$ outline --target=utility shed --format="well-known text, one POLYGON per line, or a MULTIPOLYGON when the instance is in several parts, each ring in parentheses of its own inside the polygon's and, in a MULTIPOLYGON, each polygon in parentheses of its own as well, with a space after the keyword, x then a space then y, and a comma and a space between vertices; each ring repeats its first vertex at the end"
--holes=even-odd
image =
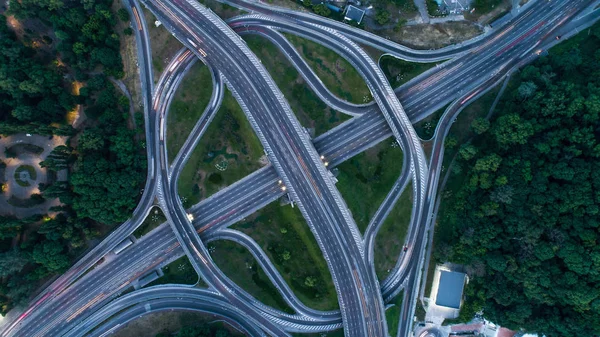
POLYGON ((465 280, 465 274, 463 273, 442 270, 441 272, 438 290, 437 292, 435 304, 441 306, 450 308, 459 309, 461 303, 465 280))
POLYGON ((364 11, 350 4, 347 8, 346 13, 344 19, 347 20, 351 20, 357 22, 359 25, 365 13, 364 11))

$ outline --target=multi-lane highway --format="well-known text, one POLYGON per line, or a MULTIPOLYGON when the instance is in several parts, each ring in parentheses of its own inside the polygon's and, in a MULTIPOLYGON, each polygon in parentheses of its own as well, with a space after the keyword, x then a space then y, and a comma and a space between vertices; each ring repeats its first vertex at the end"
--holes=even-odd
POLYGON ((92 335, 99 335, 142 314, 145 302, 154 310, 177 308, 209 311, 235 321, 249 334, 285 335, 287 331, 325 331, 338 327, 342 321, 347 335, 385 336, 387 330, 382 311, 384 299, 388 299, 404 287, 407 294, 403 305, 399 335, 409 336, 419 280, 426 230, 430 222, 440 170, 444 138, 454 116, 463 107, 513 69, 535 57, 535 50, 556 43, 552 30, 590 26, 597 18, 597 12, 581 18, 576 17, 591 1, 533 1, 513 20, 500 29, 469 43, 436 51, 416 52, 333 21, 244 2, 235 3, 263 14, 234 18, 230 24, 238 33, 261 33, 277 45, 327 104, 356 117, 314 140, 309 140, 265 70, 234 32, 209 11, 187 1, 162 2, 148 0, 146 4, 190 51, 182 50, 174 58, 154 90, 145 24, 138 3, 126 2, 133 14, 143 88, 149 161, 148 179, 141 202, 132 218, 35 299, 32 306, 3 326, 3 336, 79 336, 99 325, 92 335), (286 193, 299 205, 322 249, 334 276, 341 312, 321 312, 308 308, 297 299, 260 248, 248 237, 225 228, 286 193), (271 164, 186 211, 182 208, 176 192, 178 174, 218 107, 223 91, 223 81, 233 91, 264 145, 271 164), (373 219, 364 237, 360 236, 320 158, 324 155, 332 167, 393 134, 403 147, 405 161, 398 180, 373 219), (168 163, 165 145, 166 115, 174 90, 197 56, 212 68, 214 90, 210 105, 172 164, 168 163), (284 38, 272 29, 293 33, 326 45, 350 61, 368 83, 375 99, 375 104, 360 106, 344 102, 330 93, 284 38), (285 314, 261 304, 223 275, 211 260, 204 243, 218 238, 236 241, 252 252, 296 314, 285 314), (381 293, 372 268, 372 246, 379 227, 411 178, 415 204, 409 235, 410 249, 399 257, 397 266, 383 283, 381 293), (136 279, 182 255, 185 251, 215 296, 202 297, 204 304, 167 294, 160 288, 118 297, 136 279), (405 58, 423 62, 454 58, 392 92, 380 71, 352 40, 371 45, 405 58), (156 195, 172 227, 161 226, 118 255, 106 254, 137 227, 149 210, 156 195), (452 100, 456 101, 442 119, 436 133, 434 151, 427 167, 419 142, 410 125, 452 100), (233 306, 238 312, 224 312, 218 308, 233 306), (104 255, 105 263, 90 269, 104 255), (285 181, 286 191, 281 190, 279 179, 285 181))
MULTIPOLYGON (((387 330, 383 313, 383 305, 377 281, 372 277, 363 259, 363 249, 358 230, 319 155, 290 109, 279 90, 262 65, 245 44, 229 27, 211 12, 196 3, 185 1, 174 2, 146 1, 147 6, 179 40, 198 55, 205 58, 207 63, 220 70, 260 139, 270 160, 287 188, 289 194, 300 209, 316 237, 331 271, 341 308, 345 332, 349 335, 360 336, 381 336, 387 330)), ((178 211, 178 218, 174 220, 175 231, 181 244, 199 273, 203 273, 203 267, 214 265, 194 229, 182 213, 178 211)), ((242 306, 247 305, 223 286, 226 297, 242 306)), ((206 278, 219 273, 211 272, 206 278)))

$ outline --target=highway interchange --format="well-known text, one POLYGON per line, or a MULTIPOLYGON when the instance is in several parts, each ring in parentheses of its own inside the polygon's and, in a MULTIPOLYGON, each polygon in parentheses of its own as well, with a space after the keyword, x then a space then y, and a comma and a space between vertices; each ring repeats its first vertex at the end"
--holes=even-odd
POLYGON ((207 312, 223 317, 251 335, 286 335, 291 332, 327 331, 342 327, 347 336, 387 336, 384 304, 403 289, 405 293, 398 336, 410 336, 424 257, 427 232, 434 217, 434 206, 443 155, 443 142, 457 114, 468 104, 558 41, 555 36, 566 37, 596 22, 599 10, 590 11, 597 3, 593 1, 530 1, 513 20, 486 35, 460 45, 432 51, 415 51, 338 22, 311 15, 239 0, 226 2, 254 13, 230 19, 227 25, 213 13, 192 0, 163 1, 147 0, 142 3, 187 47, 174 56, 158 83, 154 86, 146 24, 138 2, 127 0, 123 2, 133 14, 145 111, 148 160, 148 178, 141 200, 131 219, 122 225, 32 301, 30 307, 7 317, 1 336, 101 336, 140 316, 153 312, 175 309, 207 312), (297 298, 261 249, 252 239, 228 227, 277 199, 287 193, 301 211, 321 247, 333 277, 341 311, 322 312, 307 307, 297 298), (232 91, 265 148, 270 164, 187 210, 183 209, 176 188, 179 173, 220 105, 226 85, 232 91), (327 170, 391 136, 395 137, 405 153, 399 177, 369 225, 363 238, 359 232, 327 170), (355 117, 311 141, 296 119, 283 96, 265 69, 236 33, 264 35, 283 52, 322 100, 334 109, 355 117), (348 104, 331 93, 279 32, 292 33, 322 44, 336 51, 357 69, 371 90, 375 102, 363 105, 348 104), (166 149, 166 117, 173 94, 187 71, 199 59, 210 68, 213 80, 213 93, 209 104, 173 163, 168 163, 166 149), (262 304, 220 272, 206 249, 206 243, 218 239, 232 240, 250 250, 295 314, 288 314, 262 304), (396 266, 380 285, 373 270, 373 244, 378 229, 409 182, 413 184, 413 211, 407 241, 409 249, 398 257, 396 266), (119 296, 134 282, 154 269, 163 266, 183 255, 187 255, 201 278, 209 285, 208 289, 179 286, 157 286, 138 290, 119 296), (393 91, 377 66, 362 50, 356 42, 369 45, 403 59, 418 62, 439 62, 437 66, 393 91), (155 198, 169 220, 118 255, 109 253, 139 226, 153 206, 155 198), (412 124, 451 102, 436 130, 431 158, 427 161, 412 124), (321 155, 330 163, 325 168, 321 155))

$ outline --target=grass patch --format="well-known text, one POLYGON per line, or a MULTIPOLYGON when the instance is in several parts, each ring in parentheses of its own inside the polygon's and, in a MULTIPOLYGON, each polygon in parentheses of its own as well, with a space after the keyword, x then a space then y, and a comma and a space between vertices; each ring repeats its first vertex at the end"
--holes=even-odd
POLYGON ((224 20, 240 15, 247 13, 244 11, 224 3, 214 0, 199 0, 198 2, 204 5, 212 10, 216 14, 224 20))
POLYGON ((421 139, 428 140, 433 136, 438 123, 440 119, 450 104, 447 105, 439 109, 414 125, 415 130, 417 134, 421 139))
POLYGON ((242 246, 230 241, 222 240, 209 243, 209 249, 212 257, 220 269, 233 281, 239 286, 260 301, 265 304, 289 313, 295 313, 287 304, 248 250, 242 246))
POLYGON ((197 121, 203 113, 210 99, 212 92, 212 80, 210 70, 205 65, 200 62, 196 62, 182 81, 178 89, 171 105, 167 121, 167 146, 169 163, 173 160, 186 140, 197 121))
POLYGON ((111 333, 110 337, 146 337, 173 336, 183 328, 191 328, 201 326, 210 326, 213 330, 224 329, 228 330, 231 336, 245 336, 236 329, 221 321, 216 321, 215 315, 182 311, 165 311, 163 312, 151 313, 137 318, 111 333))
MULTIPOLYGON (((424 297, 429 297, 430 295, 433 283, 433 279, 435 270, 437 264, 434 258, 432 257, 428 266, 427 267, 427 279, 425 285, 424 293, 424 297)), ((435 248, 435 231, 434 234, 434 239, 433 244, 431 250, 433 251, 435 248)))
POLYGON ((135 237, 140 238, 154 229, 158 227, 162 223, 166 222, 166 218, 162 211, 159 207, 153 207, 144 221, 133 233, 135 237))
POLYGON ((390 304, 393 304, 393 306, 387 309, 385 313, 388 326, 388 331, 390 336, 396 336, 398 328, 402 305, 403 297, 403 291, 401 291, 392 301, 390 304))
POLYGON ((244 39, 250 48, 261 60, 285 96, 301 124, 305 127, 314 129, 315 137, 331 129, 344 121, 349 119, 350 117, 334 110, 330 108, 324 103, 317 96, 304 81, 302 77, 277 47, 265 38, 257 36, 245 36, 244 39))
POLYGON ((472 12, 464 12, 465 19, 471 21, 476 22, 482 25, 486 25, 492 23, 503 16, 507 14, 512 8, 512 0, 475 0, 471 7, 476 9, 472 12))
POLYGON ((388 216, 377 234, 374 250, 375 256, 375 270, 379 279, 382 280, 387 276, 388 270, 394 267, 403 247, 410 222, 412 207, 412 185, 409 184, 404 191, 388 216))
POLYGON ((29 181, 21 179, 21 174, 25 172, 26 172, 31 180, 36 180, 37 176, 37 174, 33 166, 29 165, 21 165, 16 169, 14 174, 14 178, 18 185, 23 186, 21 187, 26 187, 30 186, 30 185, 29 181))
POLYGON ((363 79, 355 69, 343 58, 333 51, 314 42, 289 34, 285 34, 286 38, 291 42, 323 82, 326 87, 339 97, 353 103, 366 103, 372 100, 371 93, 363 79))
POLYGON ((349 207, 360 231, 363 232, 367 227, 370 220, 389 191, 390 188, 398 178, 402 169, 402 152, 399 146, 392 147, 393 140, 389 139, 362 153, 354 157, 338 166, 339 173, 337 177, 338 181, 337 186, 349 207))
POLYGON ((260 159, 264 155, 262 146, 238 104, 230 92, 226 91, 222 105, 207 130, 191 155, 181 174, 178 184, 179 193, 183 203, 186 208, 213 194, 220 189, 227 186, 244 177, 261 167, 260 159))
POLYGON ((266 253, 300 300, 310 307, 322 310, 331 310, 339 308, 334 285, 328 267, 320 249, 311 231, 299 210, 288 205, 282 207, 278 202, 274 202, 256 213, 245 222, 237 224, 235 228, 244 232, 253 238, 262 248, 266 253))
POLYGON ((421 322, 425 321, 426 312, 422 305, 420 301, 417 301, 416 309, 415 312, 415 316, 417 320, 417 322, 421 322))
POLYGON ((380 60, 379 65, 393 88, 396 88, 416 77, 427 70, 435 66, 435 63, 418 63, 405 61, 391 56, 385 55, 380 60))
POLYGON ((199 281, 199 277, 194 269, 187 256, 184 255, 176 260, 163 267, 164 276, 163 276, 147 285, 148 286, 163 284, 186 284, 191 285, 195 284, 199 281))
POLYGON ((471 7, 475 8, 475 12, 479 12, 479 15, 483 15, 492 11, 498 6, 502 4, 504 2, 508 2, 505 0, 474 0, 471 7))
POLYGON ((153 14, 143 6, 142 11, 143 11, 148 28, 148 32, 151 48, 152 60, 152 64, 154 68, 154 81, 157 82, 165 67, 178 50, 182 48, 183 46, 174 36, 161 25, 161 26, 156 27, 155 23, 157 20, 153 14))

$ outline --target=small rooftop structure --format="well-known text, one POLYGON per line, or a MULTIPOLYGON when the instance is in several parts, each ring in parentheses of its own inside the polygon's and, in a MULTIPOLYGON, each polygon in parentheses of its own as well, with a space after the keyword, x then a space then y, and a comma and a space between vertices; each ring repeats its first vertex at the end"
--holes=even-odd
POLYGON ((357 22, 359 25, 365 13, 364 10, 362 10, 350 4, 347 8, 344 19, 347 20, 351 20, 357 22))
POLYGON ((470 6, 471 0, 444 0, 444 3, 451 14, 459 14, 470 9, 470 6))
POLYGON ((440 275, 440 279, 435 304, 441 306, 456 309, 460 308, 464 286, 466 274, 452 271, 441 270, 440 275))

